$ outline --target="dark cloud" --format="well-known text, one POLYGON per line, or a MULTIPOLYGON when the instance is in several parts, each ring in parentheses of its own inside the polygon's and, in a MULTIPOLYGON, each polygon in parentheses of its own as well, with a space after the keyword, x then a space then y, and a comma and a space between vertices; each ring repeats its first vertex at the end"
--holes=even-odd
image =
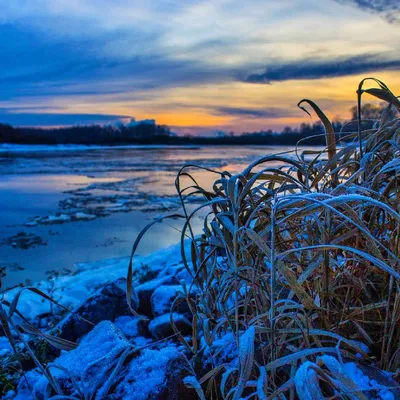
POLYGON ((101 114, 71 114, 49 113, 9 113, 8 110, 0 109, 0 123, 4 123, 16 126, 49 126, 84 125, 99 124, 101 125, 114 123, 122 119, 131 118, 126 116, 101 114))
POLYGON ((371 11, 379 14, 383 17, 390 22, 400 22, 400 0, 335 0, 343 4, 352 4, 364 10, 371 11))
POLYGON ((227 115, 240 117, 261 118, 279 118, 286 117, 290 116, 290 110, 278 108, 259 109, 251 108, 226 107, 218 107, 211 110, 214 115, 227 115))
POLYGON ((0 100, 8 100, 19 97, 112 94, 117 94, 199 83, 226 80, 227 72, 217 68, 206 67, 200 63, 172 59, 167 55, 159 54, 127 56, 122 49, 117 49, 113 55, 107 50, 102 57, 102 49, 111 47, 116 34, 103 35, 99 33, 98 37, 85 39, 52 37, 48 35, 14 25, 0 23, 0 88, 0 100))
POLYGON ((270 83, 274 81, 296 80, 305 79, 315 79, 344 76, 371 72, 379 70, 400 70, 400 60, 386 60, 380 55, 364 55, 345 59, 329 60, 317 60, 311 59, 288 63, 278 63, 272 64, 266 68, 264 72, 258 73, 253 73, 245 77, 244 81, 251 83, 270 83))

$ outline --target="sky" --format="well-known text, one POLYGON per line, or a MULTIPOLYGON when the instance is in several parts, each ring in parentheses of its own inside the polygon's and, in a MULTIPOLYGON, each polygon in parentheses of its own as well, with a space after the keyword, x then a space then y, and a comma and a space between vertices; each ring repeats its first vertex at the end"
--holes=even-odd
POLYGON ((357 84, 364 77, 373 76, 385 81, 395 94, 400 94, 400 0, 88 0, 0 0, 0 121, 22 126, 56 126, 93 123, 106 124, 122 120, 152 118, 179 133, 206 134, 219 130, 240 132, 264 129, 278 129, 310 121, 308 116, 296 107, 298 100, 309 98, 317 102, 330 118, 348 119, 351 106, 355 105, 357 84))

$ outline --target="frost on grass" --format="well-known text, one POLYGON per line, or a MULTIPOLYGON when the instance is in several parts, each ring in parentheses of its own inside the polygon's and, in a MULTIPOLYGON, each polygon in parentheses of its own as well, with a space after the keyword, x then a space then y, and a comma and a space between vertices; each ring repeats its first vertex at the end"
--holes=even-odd
POLYGON ((213 340, 211 347, 207 344, 203 336, 201 340, 201 344, 204 349, 204 362, 208 364, 208 363, 215 362, 216 364, 220 364, 226 362, 231 362, 231 364, 238 365, 238 349, 235 340, 235 336, 233 332, 229 332, 225 334, 221 334, 213 340))
POLYGON ((354 381, 361 390, 371 393, 375 394, 377 399, 384 400, 395 400, 394 394, 386 387, 380 384, 375 380, 370 378, 361 371, 354 362, 350 362, 343 365, 344 372, 354 381))
POLYGON ((358 399, 361 393, 368 394, 368 398, 379 400, 395 400, 394 394, 385 386, 379 383, 375 380, 364 374, 360 368, 353 362, 349 362, 342 364, 335 358, 327 355, 317 357, 317 363, 306 361, 298 368, 294 378, 297 394, 301 400, 317 399, 324 398, 320 385, 320 380, 318 372, 320 369, 320 365, 325 365, 334 376, 333 380, 343 393, 347 393, 350 399, 358 399))
POLYGON ((116 398, 119 398, 127 400, 147 400, 151 394, 157 393, 161 388, 165 382, 167 365, 170 361, 179 357, 179 353, 175 348, 167 347, 160 350, 145 349, 140 356, 131 363, 128 371, 123 381, 118 386, 116 390, 116 398))

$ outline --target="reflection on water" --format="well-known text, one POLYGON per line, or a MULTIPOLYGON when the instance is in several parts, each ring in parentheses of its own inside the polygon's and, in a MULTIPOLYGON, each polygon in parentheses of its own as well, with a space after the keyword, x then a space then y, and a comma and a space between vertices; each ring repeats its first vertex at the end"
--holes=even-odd
MULTIPOLYGON (((280 147, 220 147, 184 148, 135 149, 100 149, 89 151, 10 153, 0 153, 0 242, 20 232, 32 233, 41 237, 48 244, 23 250, 7 245, 0 246, 0 267, 5 266, 7 270, 5 285, 9 286, 28 280, 34 281, 46 278, 46 270, 73 270, 74 263, 91 261, 128 255, 136 236, 145 225, 177 205, 174 183, 177 171, 185 164, 195 164, 221 171, 238 172, 254 160, 267 154, 291 150, 280 147), (71 216, 69 223, 44 225, 40 221, 52 214, 71 216), (93 215, 92 221, 79 220, 86 215, 93 215)), ((144 255, 177 242, 181 236, 178 230, 182 223, 178 219, 156 225, 143 241, 138 252, 144 255)), ((200 184, 210 188, 217 175, 201 170, 193 170, 193 175, 200 184)), ((201 232, 202 224, 201 219, 194 219, 195 231, 201 232)))

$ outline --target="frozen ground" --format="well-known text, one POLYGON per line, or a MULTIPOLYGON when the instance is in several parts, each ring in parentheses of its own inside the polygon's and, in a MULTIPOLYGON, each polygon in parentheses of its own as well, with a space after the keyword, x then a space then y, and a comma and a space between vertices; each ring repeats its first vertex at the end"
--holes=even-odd
MULTIPOLYGON (((138 400, 152 398, 169 398, 161 395, 171 384, 171 370, 175 371, 186 360, 183 347, 172 339, 157 342, 161 338, 153 330, 156 326, 169 324, 170 312, 163 307, 175 296, 177 288, 164 281, 172 276, 183 278, 182 273, 174 274, 182 268, 180 246, 176 245, 156 252, 146 257, 136 257, 134 264, 134 289, 136 293, 142 292, 144 286, 156 288, 151 296, 153 318, 148 326, 151 337, 140 336, 139 319, 128 316, 117 317, 113 322, 104 320, 83 338, 76 349, 63 352, 52 364, 52 376, 63 384, 63 390, 75 391, 74 386, 68 386, 68 378, 73 376, 78 388, 85 388, 94 393, 93 398, 99 399, 104 398, 103 393, 110 389, 107 385, 111 370, 119 360, 129 360, 120 355, 129 353, 136 356, 124 363, 115 379, 114 398, 138 400), (147 265, 146 271, 157 274, 154 278, 139 285, 136 276, 141 271, 142 265, 147 265), (174 360, 178 361, 174 364, 169 364, 174 360)), ((318 357, 316 362, 304 361, 298 367, 293 380, 299 400, 324 399, 316 371, 322 366, 335 377, 335 382, 352 399, 361 398, 361 390, 367 399, 395 400, 396 396, 391 375, 355 362, 342 362, 333 348, 333 356, 325 354, 318 357)), ((129 257, 78 265, 76 274, 61 276, 52 281, 37 282, 36 287, 49 294, 62 305, 77 311, 80 304, 94 302, 93 294, 109 282, 126 275, 129 257)), ((201 362, 204 368, 211 369, 210 360, 225 364, 226 376, 235 371, 255 342, 255 328, 252 326, 241 332, 238 346, 232 331, 214 339, 212 345, 208 345, 200 330, 201 362)), ((15 390, 9 390, 4 398, 11 400, 32 400, 31 391, 27 389, 27 382, 37 398, 48 398, 45 394, 49 388, 47 379, 36 369, 26 373, 15 390)), ((51 304, 27 289, 21 295, 17 309, 30 321, 49 315, 51 304)), ((188 383, 199 388, 195 370, 190 367, 183 380, 173 383, 181 385, 188 383)), ((5 361, 12 351, 6 339, 0 337, 0 355, 5 361)), ((6 294, 5 298, 10 301, 18 293, 16 288, 6 294)), ((185 316, 173 313, 175 323, 185 316)), ((190 278, 180 280, 190 283, 190 278)))

